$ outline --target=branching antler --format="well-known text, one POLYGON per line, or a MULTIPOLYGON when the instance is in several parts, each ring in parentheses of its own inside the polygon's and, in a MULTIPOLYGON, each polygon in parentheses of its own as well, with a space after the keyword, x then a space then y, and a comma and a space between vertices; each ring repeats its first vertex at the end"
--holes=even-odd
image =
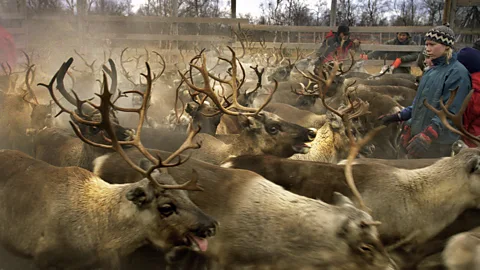
POLYGON ((38 100, 36 96, 31 88, 30 83, 34 81, 34 73, 33 69, 34 65, 30 65, 27 70, 26 74, 25 83, 27 91, 25 95, 23 96, 23 100, 35 106, 40 104, 39 103, 38 100), (29 94, 34 101, 33 103, 26 99, 27 94, 28 96, 29 94), (30 80, 30 74, 32 74, 32 78, 30 80))
POLYGON ((124 54, 128 48, 128 46, 121 51, 120 58, 120 64, 122 71, 122 73, 127 80, 129 81, 134 85, 136 85, 132 77, 126 69, 124 65, 124 64, 132 61, 132 59, 124 60, 123 59, 124 54))
POLYGON ((261 88, 262 86, 262 79, 265 69, 266 68, 262 68, 261 70, 258 69, 258 65, 254 66, 256 67, 250 66, 250 68, 254 70, 256 74, 258 79, 256 87, 252 92, 254 92, 261 88))
MULTIPOLYGON (((204 84, 203 88, 196 86, 191 77, 189 81, 185 75, 178 71, 182 78, 190 88, 209 97, 222 113, 233 115, 238 115, 242 114, 252 116, 258 114, 270 101, 278 86, 278 82, 275 81, 275 86, 268 97, 265 103, 259 109, 253 108, 245 107, 238 103, 238 92, 244 80, 240 82, 236 79, 237 73, 237 60, 234 50, 230 47, 227 48, 232 52, 232 57, 230 60, 223 58, 219 58, 220 60, 225 61, 231 65, 230 80, 220 78, 208 72, 206 64, 206 58, 204 54, 199 55, 194 58, 195 59, 201 58, 201 66, 192 63, 193 61, 190 62, 191 69, 193 68, 199 71, 203 78, 204 84), (220 83, 228 84, 233 91, 231 104, 226 107, 222 105, 222 98, 219 97, 212 88, 210 81, 210 78, 220 83), (237 111, 232 111, 233 107, 238 110, 248 112, 244 113, 237 111)), ((245 73, 241 64, 240 64, 243 74, 245 73)))
POLYGON ((78 53, 74 48, 74 53, 78 55, 82 60, 86 66, 90 68, 92 74, 96 73, 95 72, 94 63, 95 65, 96 60, 95 60, 90 64, 88 64, 88 63, 85 58, 84 58, 82 54, 78 53))
POLYGON ((325 102, 325 92, 332 83, 336 75, 339 63, 335 61, 328 77, 328 79, 324 80, 309 71, 310 76, 299 70, 302 75, 308 79, 316 82, 319 87, 318 92, 324 106, 342 119, 350 142, 350 150, 345 169, 345 175, 347 183, 352 191, 359 204, 360 208, 367 212, 371 213, 371 211, 365 204, 360 193, 356 187, 353 177, 352 166, 353 159, 357 156, 361 148, 368 142, 381 130, 386 126, 380 126, 372 130, 365 135, 364 138, 357 142, 354 137, 352 131, 352 125, 351 121, 352 119, 368 113, 369 104, 361 100, 353 101, 348 96, 349 105, 345 108, 341 110, 334 109, 325 102), (323 87, 319 86, 323 85, 323 87))
MULTIPOLYGON (((232 31, 238 39, 241 45, 242 49, 242 53, 238 58, 240 59, 244 57, 245 53, 245 46, 244 42, 242 38, 236 31, 232 29, 232 31)), ((240 30, 240 23, 238 26, 240 30)))
POLYGON ((443 95, 440 99, 440 111, 428 103, 426 99, 423 100, 423 104, 429 109, 433 111, 440 119, 445 126, 446 127, 453 132, 463 137, 465 137, 480 147, 480 136, 475 136, 466 130, 462 123, 462 118, 465 111, 468 106, 471 96, 475 91, 471 90, 463 102, 461 107, 458 113, 456 114, 451 113, 448 109, 453 102, 456 96, 459 87, 458 87, 451 91, 451 93, 446 105, 444 104, 443 99, 443 95), (455 126, 454 128, 448 121, 449 118, 455 126))
MULTIPOLYGON (((108 88, 107 78, 105 72, 103 74, 103 91, 99 96, 101 100, 100 105, 90 104, 101 113, 101 121, 92 121, 84 120, 74 112, 69 112, 75 120, 84 125, 99 127, 102 131, 107 133, 108 137, 104 136, 104 138, 109 144, 96 143, 86 138, 82 133, 77 125, 70 121, 70 123, 76 135, 84 142, 93 146, 114 150, 120 154, 130 166, 139 172, 158 188, 167 189, 202 190, 198 185, 196 177, 189 181, 181 185, 164 185, 157 182, 151 175, 154 170, 169 167, 177 166, 185 162, 188 158, 182 161, 179 155, 185 150, 195 148, 199 148, 199 144, 193 143, 193 137, 198 133, 199 129, 195 130, 191 129, 187 139, 181 147, 163 162, 159 156, 153 157, 143 145, 140 140, 141 131, 145 117, 148 97, 151 93, 152 80, 151 71, 148 63, 146 63, 147 71, 147 75, 143 74, 147 81, 147 89, 144 94, 137 91, 129 91, 129 93, 143 95, 143 101, 140 108, 123 108, 115 106, 111 100, 112 95, 108 88), (112 108, 120 111, 129 112, 134 112, 140 114, 137 130, 137 134, 132 141, 119 141, 116 135, 111 122, 110 115, 112 108), (130 145, 134 146, 147 158, 154 164, 149 169, 145 170, 132 161, 123 149, 123 145, 130 145), (169 163, 178 156, 179 161, 175 163, 169 163)), ((53 91, 53 84, 60 70, 52 79, 49 85, 41 84, 49 89, 51 94, 53 91)), ((65 68, 65 62, 60 69, 65 68)))

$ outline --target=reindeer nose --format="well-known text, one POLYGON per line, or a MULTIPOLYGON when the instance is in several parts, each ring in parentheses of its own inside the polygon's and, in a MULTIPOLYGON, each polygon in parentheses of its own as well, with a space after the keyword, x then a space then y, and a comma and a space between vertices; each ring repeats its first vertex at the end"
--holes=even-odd
POLYGON ((202 226, 195 231, 195 235, 202 238, 205 238, 214 236, 216 234, 217 226, 217 222, 213 222, 206 225, 202 226))
POLYGON ((308 138, 311 142, 312 141, 315 139, 317 133, 317 129, 313 128, 309 128, 308 131, 308 138))

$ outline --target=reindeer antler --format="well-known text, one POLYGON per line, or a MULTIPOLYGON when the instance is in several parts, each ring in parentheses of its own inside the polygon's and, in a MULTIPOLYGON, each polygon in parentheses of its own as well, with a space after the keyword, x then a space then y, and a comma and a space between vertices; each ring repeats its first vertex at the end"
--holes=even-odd
MULTIPOLYGON (((195 91, 207 95, 222 113, 233 115, 240 115, 240 114, 252 116, 258 114, 270 101, 278 86, 278 82, 275 81, 275 86, 268 97, 265 103, 259 109, 253 108, 245 107, 238 103, 238 93, 239 89, 243 83, 245 76, 245 74, 242 81, 240 84, 236 77, 237 75, 237 59, 234 50, 230 47, 227 48, 232 52, 232 57, 230 60, 223 58, 218 58, 231 64, 230 80, 220 78, 208 72, 206 65, 206 58, 204 54, 198 55, 193 59, 201 58, 201 67, 190 62, 190 67, 199 71, 203 78, 204 84, 203 88, 196 86, 191 77, 189 81, 185 75, 178 71, 180 75, 189 87, 195 91), (222 99, 214 91, 210 83, 210 78, 220 83, 223 83, 229 85, 233 92, 232 97, 232 103, 226 107, 222 105, 222 99), (239 112, 237 111, 232 111, 233 107, 238 110, 248 112, 246 113, 239 112)), ((245 73, 242 64, 239 64, 244 75, 245 73)))
POLYGON ((448 109, 453 102, 456 96, 459 87, 458 86, 453 90, 451 90, 451 93, 446 105, 444 104, 443 99, 443 95, 440 99, 440 104, 441 110, 438 110, 428 103, 426 99, 423 100, 423 104, 429 109, 433 111, 440 119, 443 124, 450 130, 455 133, 459 135, 467 138, 479 146, 480 146, 480 136, 475 136, 466 130, 462 123, 462 118, 465 111, 468 106, 469 102, 474 90, 471 90, 467 96, 464 100, 460 109, 458 113, 456 114, 451 113, 448 109), (448 121, 449 118, 455 126, 454 128, 448 121))
MULTIPOLYGON (((89 102, 89 104, 99 111, 101 115, 101 121, 88 121, 83 119, 74 112, 68 112, 81 124, 98 127, 108 134, 108 139, 105 135, 104 138, 109 144, 104 144, 92 142, 84 136, 77 125, 70 121, 70 123, 76 135, 84 142, 93 146, 114 150, 120 154, 130 166, 139 172, 158 188, 169 189, 202 190, 198 185, 196 177, 189 181, 181 185, 164 185, 157 182, 151 175, 154 170, 169 167, 177 166, 185 162, 188 158, 182 161, 179 155, 185 150, 195 148, 199 148, 199 144, 193 142, 193 138, 199 131, 199 129, 195 130, 191 128, 187 139, 177 151, 171 155, 163 162, 159 156, 153 157, 143 145, 140 139, 142 128, 145 118, 145 113, 148 102, 148 98, 151 93, 152 80, 151 71, 148 63, 146 63, 147 71, 147 75, 141 74, 147 81, 147 90, 143 93, 136 91, 130 91, 127 93, 139 94, 143 96, 143 101, 140 108, 123 108, 115 106, 111 100, 112 95, 108 88, 107 78, 105 72, 103 74, 103 92, 99 96, 101 100, 100 105, 96 105, 89 102), (113 108, 120 111, 129 112, 134 112, 139 114, 139 123, 137 129, 137 134, 132 141, 119 141, 113 128, 110 118, 110 113, 113 108), (155 164, 147 170, 144 170, 132 161, 123 149, 122 145, 130 145, 134 146, 148 159, 155 164), (179 157, 179 161, 175 163, 170 163, 173 159, 179 157)), ((41 84, 48 88, 51 93, 53 92, 53 83, 56 79, 58 72, 56 73, 49 85, 41 84)))
POLYGON ((34 66, 35 65, 30 65, 27 70, 26 74, 25 83, 27 89, 27 93, 23 96, 23 100, 33 105, 39 105, 38 99, 37 98, 35 94, 31 88, 30 84, 31 80, 33 83, 34 79, 34 71, 32 70, 34 66), (26 101, 26 97, 29 93, 31 97, 32 97, 34 101, 33 103, 27 100, 26 101), (30 74, 32 74, 32 78, 30 80, 30 74))
POLYGON ((127 80, 130 81, 133 85, 137 85, 134 81, 132 77, 126 69, 124 65, 124 64, 132 61, 132 59, 123 60, 124 53, 125 53, 128 48, 128 46, 121 51, 120 58, 120 64, 122 71, 122 73, 127 80))
POLYGON ((328 105, 325 100, 325 92, 332 83, 336 75, 339 64, 335 61, 328 77, 328 79, 324 80, 309 71, 309 75, 297 69, 305 78, 315 81, 319 87, 318 91, 324 106, 342 119, 350 142, 350 149, 345 168, 345 175, 347 183, 355 197, 358 201, 360 208, 367 212, 371 213, 371 211, 365 204, 360 193, 356 187, 353 177, 352 166, 353 159, 357 156, 361 148, 368 142, 381 130, 386 126, 380 126, 368 132, 364 137, 364 138, 357 142, 353 136, 351 120, 362 115, 369 113, 368 110, 369 104, 359 99, 356 101, 352 101, 350 97, 348 97, 349 105, 347 108, 340 110, 335 109, 328 105), (323 85, 323 87, 319 86, 323 85))
POLYGON ((78 55, 84 63, 86 66, 90 68, 92 74, 96 73, 95 72, 94 63, 95 65, 96 60, 92 60, 94 61, 90 64, 88 64, 88 63, 85 58, 84 58, 82 54, 78 53, 74 48, 74 53, 78 55))

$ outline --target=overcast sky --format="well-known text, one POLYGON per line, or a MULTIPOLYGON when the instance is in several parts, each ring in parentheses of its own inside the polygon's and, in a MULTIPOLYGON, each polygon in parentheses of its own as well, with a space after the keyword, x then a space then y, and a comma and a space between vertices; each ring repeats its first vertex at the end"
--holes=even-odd
MULTIPOLYGON (((237 3, 237 17, 241 14, 245 14, 249 13, 253 16, 255 17, 259 17, 261 15, 260 4, 263 0, 238 0, 237 3)), ((132 0, 132 4, 134 5, 134 10, 137 10, 139 6, 147 2, 145 1, 147 0, 132 0)), ((306 0, 305 2, 310 4, 313 7, 316 3, 320 1, 321 0, 306 0)), ((221 4, 222 2, 226 4, 230 1, 224 1, 220 0, 221 4)), ((330 0, 327 0, 327 5, 329 8, 330 4, 330 0)))

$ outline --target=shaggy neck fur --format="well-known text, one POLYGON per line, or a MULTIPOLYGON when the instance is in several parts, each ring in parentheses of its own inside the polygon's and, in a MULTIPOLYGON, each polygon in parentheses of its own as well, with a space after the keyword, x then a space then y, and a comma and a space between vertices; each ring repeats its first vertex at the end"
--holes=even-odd
POLYGON ((311 150, 306 154, 296 154, 289 158, 291 159, 300 160, 305 160, 321 162, 336 163, 341 159, 346 157, 345 152, 348 145, 348 138, 344 134, 340 134, 339 131, 335 131, 331 128, 330 123, 327 122, 318 130, 315 138, 311 144, 311 150))
POLYGON ((82 187, 85 193, 77 193, 77 195, 84 194, 83 198, 71 202, 73 210, 77 209, 82 212, 83 218, 71 221, 71 227, 77 226, 80 230, 84 230, 85 238, 80 240, 84 243, 79 243, 79 246, 90 247, 94 247, 107 252, 117 252, 121 255, 129 253, 146 243, 147 236, 143 233, 141 219, 145 218, 137 209, 135 205, 126 199, 126 194, 132 187, 132 185, 109 185, 99 178, 93 176, 90 180, 85 182, 82 187))

